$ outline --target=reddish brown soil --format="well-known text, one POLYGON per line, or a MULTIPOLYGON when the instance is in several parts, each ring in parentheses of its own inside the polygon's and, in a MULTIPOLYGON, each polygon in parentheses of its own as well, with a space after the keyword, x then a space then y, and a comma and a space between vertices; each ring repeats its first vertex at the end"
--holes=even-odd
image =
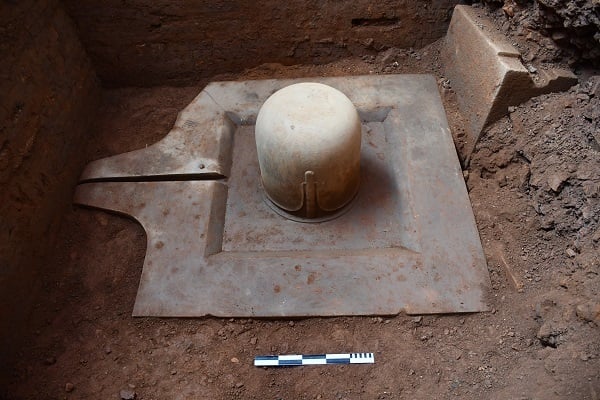
MULTIPOLYGON (((45 290, 32 317, 30 334, 1 396, 10 399, 118 399, 122 390, 134 391, 138 399, 596 399, 600 394, 600 344, 598 308, 599 271, 598 128, 585 114, 599 103, 584 84, 570 93, 543 97, 519 107, 489 130, 479 145, 465 174, 493 285, 490 299, 491 313, 416 317, 402 315, 388 318, 316 318, 295 320, 131 318, 131 313, 146 246, 144 230, 133 221, 107 213, 74 207, 63 220, 54 268, 44 278, 45 290), (339 366, 266 369, 251 366, 255 354, 334 352, 371 351, 377 355, 374 366, 339 366)), ((142 147, 167 134, 178 113, 202 88, 121 89, 107 91, 97 123, 98 133, 91 159, 142 147)), ((408 72, 424 72, 436 74, 458 148, 461 144, 463 120, 438 66, 439 42, 420 51, 390 50, 372 58, 352 58, 321 66, 297 66, 265 65, 237 75, 219 76, 214 79, 247 79, 408 72)))
POLYGON ((160 0, 112 1, 101 2, 90 0, 64 0, 64 4, 78 29, 80 38, 88 53, 101 80, 108 86, 144 86, 167 85, 180 86, 224 72, 237 72, 269 62, 279 62, 287 65, 303 63, 319 64, 357 55, 372 54, 393 45, 400 47, 420 47, 433 42, 445 34, 453 6, 460 0, 378 0, 341 0, 324 2, 320 0, 263 0, 259 2, 216 0, 204 2, 160 0))

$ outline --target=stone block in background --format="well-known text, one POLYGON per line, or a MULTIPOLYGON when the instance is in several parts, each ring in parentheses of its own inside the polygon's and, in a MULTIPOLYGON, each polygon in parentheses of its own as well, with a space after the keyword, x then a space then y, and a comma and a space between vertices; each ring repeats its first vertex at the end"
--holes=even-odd
POLYGON ((531 98, 542 94, 566 90, 577 82, 577 78, 571 71, 559 69, 543 70, 528 70, 521 62, 519 52, 485 15, 483 10, 460 5, 455 7, 443 51, 445 75, 449 78, 453 89, 457 94, 460 109, 469 122, 467 128, 468 138, 464 156, 469 158, 482 131, 486 126, 507 114, 509 106, 517 105, 531 98))

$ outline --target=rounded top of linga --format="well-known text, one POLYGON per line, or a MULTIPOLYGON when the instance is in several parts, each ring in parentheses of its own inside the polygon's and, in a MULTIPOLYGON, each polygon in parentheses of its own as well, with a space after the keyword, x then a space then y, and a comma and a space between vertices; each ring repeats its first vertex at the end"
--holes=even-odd
POLYGON ((257 116, 255 134, 262 184, 267 201, 279 214, 294 220, 306 222, 316 222, 330 219, 340 215, 355 197, 359 187, 360 175, 361 128, 359 115, 351 101, 341 92, 327 85, 307 82, 288 86, 276 92, 265 101, 257 116))

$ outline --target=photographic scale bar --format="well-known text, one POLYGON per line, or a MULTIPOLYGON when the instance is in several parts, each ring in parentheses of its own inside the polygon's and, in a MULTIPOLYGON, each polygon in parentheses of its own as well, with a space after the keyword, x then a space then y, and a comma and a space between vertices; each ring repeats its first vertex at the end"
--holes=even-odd
POLYGON ((314 365, 367 364, 374 364, 374 353, 345 353, 343 354, 326 354, 304 355, 282 355, 260 356, 256 356, 254 360, 254 366, 265 367, 292 366, 314 365))

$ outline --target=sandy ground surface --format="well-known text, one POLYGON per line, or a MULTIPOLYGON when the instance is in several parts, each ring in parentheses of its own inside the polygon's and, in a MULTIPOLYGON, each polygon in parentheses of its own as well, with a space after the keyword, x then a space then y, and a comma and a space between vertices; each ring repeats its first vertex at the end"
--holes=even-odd
MULTIPOLYGON (((74 206, 57 229, 61 239, 56 258, 49 261, 43 291, 31 319, 31 331, 13 369, 0 390, 0 398, 13 399, 448 399, 596 399, 600 397, 599 265, 600 165, 599 124, 600 94, 597 82, 582 75, 580 84, 567 93, 542 96, 512 109, 510 115, 495 123, 482 138, 464 174, 488 264, 492 285, 490 300, 491 312, 463 315, 324 318, 277 320, 200 318, 196 319, 131 318, 131 313, 146 247, 145 231, 136 222, 115 215, 74 206), (252 367, 254 355, 275 353, 315 353, 324 352, 369 351, 377 353, 375 365, 268 369, 252 367)), ((106 91, 89 160, 146 146, 162 138, 170 129, 177 115, 203 87, 120 89, 106 91)), ((462 148, 464 120, 457 108, 451 85, 440 70, 439 42, 418 51, 390 49, 374 57, 352 58, 325 65, 283 66, 271 63, 236 75, 218 76, 213 80, 396 73, 431 73, 436 76, 457 147, 462 148)))

